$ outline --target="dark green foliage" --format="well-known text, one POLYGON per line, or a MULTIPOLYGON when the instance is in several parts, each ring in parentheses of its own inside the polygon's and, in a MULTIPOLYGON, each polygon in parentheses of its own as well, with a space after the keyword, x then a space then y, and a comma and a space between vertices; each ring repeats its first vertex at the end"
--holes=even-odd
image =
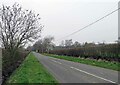
POLYGON ((25 59, 19 67, 19 68, 16 69, 7 81, 6 83, 9 84, 13 83, 16 84, 21 84, 19 83, 24 84, 22 83, 27 84, 27 83, 29 84, 34 83, 32 84, 37 84, 41 85, 41 83, 52 83, 53 85, 57 85, 58 82, 56 80, 47 70, 38 60, 33 53, 30 53, 25 59))
POLYGON ((27 55, 29 52, 24 50, 25 51, 22 50, 16 51, 16 53, 15 57, 14 57, 9 54, 11 53, 6 50, 4 48, 2 51, 2 70, 3 84, 4 82, 11 74, 21 63, 27 55))
POLYGON ((92 59, 96 59, 96 60, 100 59, 110 61, 114 61, 119 62, 120 60, 120 44, 105 44, 101 45, 89 46, 85 46, 74 48, 65 48, 53 50, 50 51, 51 54, 64 55, 78 57, 88 58, 92 59))

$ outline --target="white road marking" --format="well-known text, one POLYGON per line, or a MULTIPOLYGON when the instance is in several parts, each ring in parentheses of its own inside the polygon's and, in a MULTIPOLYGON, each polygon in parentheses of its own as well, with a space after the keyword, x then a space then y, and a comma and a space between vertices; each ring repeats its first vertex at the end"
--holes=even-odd
POLYGON ((55 62, 59 64, 63 64, 57 61, 53 60, 51 61, 55 62))
POLYGON ((57 58, 52 57, 48 57, 55 60, 62 60, 57 58))
MULTIPOLYGON (((87 72, 74 67, 69 67, 76 70, 87 74, 95 77, 101 79, 112 83, 116 83, 116 82, 109 80, 99 76, 92 74, 87 72)), ((54 60, 60 60, 62 59, 58 59, 56 58, 50 57, 51 59, 55 59, 51 61, 61 64, 63 64, 57 61, 54 60)), ((72 61, 67 61, 70 62, 72 61)), ((95 81, 94 83, 96 83, 95 81)), ((120 85, 119 83, 118 85, 120 85)), ((69 65, 68 64, 68 66, 69 66, 69 65)))
POLYGON ((101 79, 112 83, 116 83, 116 82, 103 78, 95 75, 87 72, 74 67, 69 67, 76 70, 87 74, 95 77, 101 79))

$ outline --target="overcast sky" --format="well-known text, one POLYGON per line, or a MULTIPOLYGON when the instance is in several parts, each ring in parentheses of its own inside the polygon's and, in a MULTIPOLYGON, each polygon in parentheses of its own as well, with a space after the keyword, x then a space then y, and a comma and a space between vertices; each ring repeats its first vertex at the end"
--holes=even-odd
MULTIPOLYGON (((72 33, 73 32, 78 30, 102 17, 118 8, 118 1, 120 0, 0 0, 0 6, 5 5, 12 5, 16 2, 18 3, 25 9, 33 10, 36 14, 40 14, 41 19, 41 23, 45 26, 42 31, 42 37, 49 35, 54 36, 55 38, 55 44, 60 44, 61 40, 62 40, 61 38, 72 33)), ((97 23, 75 34, 71 36, 62 39, 64 40, 68 39, 72 39, 74 43, 74 41, 78 41, 82 43, 87 41, 88 42, 104 42, 102 41, 109 42, 113 42, 117 40, 118 38, 118 12, 115 12, 115 13, 109 16, 97 23)))

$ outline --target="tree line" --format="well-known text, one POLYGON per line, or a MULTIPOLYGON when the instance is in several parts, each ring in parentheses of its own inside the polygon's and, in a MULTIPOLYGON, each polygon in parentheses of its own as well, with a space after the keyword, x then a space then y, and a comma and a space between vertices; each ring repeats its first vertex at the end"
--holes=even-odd
POLYGON ((53 49, 55 46, 56 45, 52 42, 54 39, 55 38, 51 36, 47 36, 42 39, 40 39, 33 44, 33 46, 29 46, 28 45, 27 50, 32 51, 36 51, 41 53, 45 53, 45 52, 49 53, 49 51, 53 49))
POLYGON ((52 50, 50 52, 51 54, 64 55, 76 57, 86 58, 100 60, 112 61, 116 61, 119 62, 120 60, 120 43, 107 44, 103 42, 104 43, 99 43, 95 44, 93 41, 93 43, 89 43, 85 42, 84 44, 80 44, 80 43, 76 41, 77 42, 73 43, 72 42, 71 38, 70 40, 65 40, 64 45, 62 40, 62 43, 58 46, 57 46, 52 50))
POLYGON ((104 43, 97 43, 97 44, 93 42, 91 43, 86 43, 88 42, 82 43, 78 43, 80 42, 76 41, 73 43, 72 39, 67 40, 60 42, 62 43, 58 46, 55 45, 52 41, 53 41, 53 37, 49 37, 51 36, 47 37, 44 37, 46 38, 37 41, 31 48, 38 51, 38 52, 43 53, 49 53, 59 55, 64 55, 76 57, 86 58, 100 60, 113 61, 117 62, 120 61, 120 43, 116 42, 117 43, 113 43, 107 44, 103 42, 104 43))

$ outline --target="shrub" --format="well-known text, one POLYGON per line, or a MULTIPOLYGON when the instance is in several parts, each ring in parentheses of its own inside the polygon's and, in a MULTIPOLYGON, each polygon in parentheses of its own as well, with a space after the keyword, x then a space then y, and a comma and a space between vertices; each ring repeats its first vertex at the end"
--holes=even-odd
POLYGON ((3 49, 2 50, 2 76, 3 82, 2 80, 3 84, 5 81, 11 74, 21 63, 25 58, 29 52, 24 50, 25 51, 21 50, 18 50, 15 57, 10 56, 10 54, 7 50, 3 49))

